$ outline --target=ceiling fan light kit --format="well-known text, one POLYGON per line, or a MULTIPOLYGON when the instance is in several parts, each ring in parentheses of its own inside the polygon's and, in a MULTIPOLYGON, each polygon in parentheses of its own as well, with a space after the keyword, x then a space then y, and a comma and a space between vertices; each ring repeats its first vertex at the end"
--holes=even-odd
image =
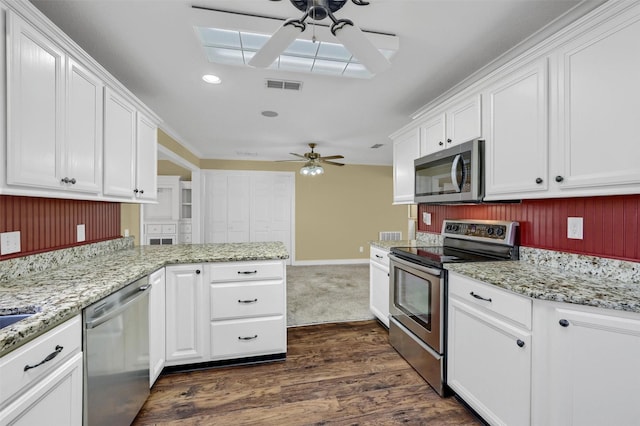
POLYGON ((292 155, 299 158, 295 160, 279 160, 282 161, 306 161, 300 171, 300 175, 311 176, 321 175, 324 174, 324 169, 320 163, 338 166, 344 166, 344 164, 332 160, 345 158, 342 155, 322 156, 314 151, 317 143, 308 143, 311 151, 304 154, 290 153, 292 155))
MULTIPOLYGON (((303 16, 298 19, 289 19, 280 27, 253 57, 248 64, 260 68, 268 68, 278 57, 306 28, 305 20, 309 18, 318 21, 328 18, 332 21, 331 32, 362 65, 374 75, 389 68, 391 64, 387 58, 376 48, 360 29, 350 19, 337 19, 332 13, 342 8, 348 0, 290 0, 295 7, 304 12, 303 16)), ((355 4, 361 6, 369 5, 369 2, 361 0, 350 0, 355 4)))
POLYGON ((312 161, 310 161, 307 163, 301 168, 300 173, 302 175, 309 176, 313 176, 320 175, 324 174, 324 168, 320 165, 312 161))

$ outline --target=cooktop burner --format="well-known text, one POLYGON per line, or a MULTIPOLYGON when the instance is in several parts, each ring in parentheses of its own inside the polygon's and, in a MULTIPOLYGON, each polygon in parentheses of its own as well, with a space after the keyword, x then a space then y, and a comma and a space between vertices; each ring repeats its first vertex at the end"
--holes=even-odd
POLYGON ((391 252, 403 258, 427 265, 441 267, 442 264, 456 262, 475 262, 482 261, 497 260, 497 258, 453 249, 448 247, 438 246, 425 246, 421 247, 395 247, 391 249, 391 252))

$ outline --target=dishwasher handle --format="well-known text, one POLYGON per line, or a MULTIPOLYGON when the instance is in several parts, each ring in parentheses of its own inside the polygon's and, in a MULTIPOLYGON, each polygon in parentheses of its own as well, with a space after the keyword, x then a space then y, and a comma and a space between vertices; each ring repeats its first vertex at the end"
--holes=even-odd
POLYGON ((122 304, 118 306, 114 309, 109 311, 103 315, 85 322, 85 329, 92 329, 98 326, 115 317, 127 309, 131 305, 136 302, 139 298, 147 296, 151 285, 144 285, 139 288, 139 292, 131 296, 125 300, 122 304))

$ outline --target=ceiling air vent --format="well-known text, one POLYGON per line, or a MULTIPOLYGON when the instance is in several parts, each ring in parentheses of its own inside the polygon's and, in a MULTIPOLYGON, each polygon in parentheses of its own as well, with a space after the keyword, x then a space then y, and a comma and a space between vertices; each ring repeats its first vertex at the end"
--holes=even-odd
POLYGON ((379 148, 383 146, 383 144, 378 144, 380 143, 376 144, 375 144, 370 147, 371 149, 375 149, 379 148))
POLYGON ((302 82, 296 81, 276 80, 270 79, 266 79, 266 86, 267 88, 287 90, 292 90, 297 91, 301 90, 302 82))

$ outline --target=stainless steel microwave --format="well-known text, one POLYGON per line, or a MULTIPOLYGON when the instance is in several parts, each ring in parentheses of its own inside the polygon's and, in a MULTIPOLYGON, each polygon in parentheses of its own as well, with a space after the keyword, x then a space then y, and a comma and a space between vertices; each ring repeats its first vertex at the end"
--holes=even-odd
POLYGON ((415 203, 423 203, 441 204, 448 203, 465 203, 482 202, 484 195, 484 140, 475 139, 470 141, 456 145, 452 147, 420 158, 415 161, 415 203))

